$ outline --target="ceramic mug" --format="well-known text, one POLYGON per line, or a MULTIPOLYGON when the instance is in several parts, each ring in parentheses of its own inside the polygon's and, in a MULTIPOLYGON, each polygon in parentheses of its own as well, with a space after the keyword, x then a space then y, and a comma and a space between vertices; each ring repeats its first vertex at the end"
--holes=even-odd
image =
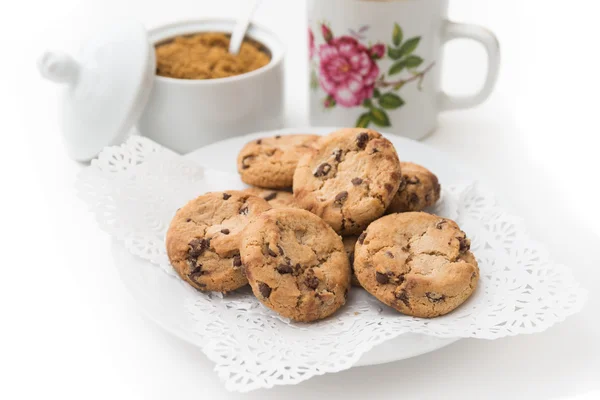
POLYGON ((309 31, 310 109, 311 124, 318 126, 342 126, 373 127, 414 139, 421 139, 436 129, 438 112, 472 107, 485 101, 494 88, 498 72, 500 56, 498 42, 494 34, 482 27, 452 22, 447 19, 448 0, 308 0, 309 31), (468 38, 481 43, 487 51, 488 63, 486 80, 479 92, 469 96, 450 96, 440 89, 444 43, 456 38, 468 38))

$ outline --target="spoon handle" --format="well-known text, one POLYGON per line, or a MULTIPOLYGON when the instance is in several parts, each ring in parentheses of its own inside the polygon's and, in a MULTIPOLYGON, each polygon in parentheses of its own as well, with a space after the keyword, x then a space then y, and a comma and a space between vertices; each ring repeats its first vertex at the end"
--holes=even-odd
POLYGON ((232 33, 230 41, 229 49, 229 53, 233 54, 237 54, 239 51, 249 25, 252 16, 256 7, 257 7, 259 0, 248 0, 248 8, 241 18, 237 22, 232 33))

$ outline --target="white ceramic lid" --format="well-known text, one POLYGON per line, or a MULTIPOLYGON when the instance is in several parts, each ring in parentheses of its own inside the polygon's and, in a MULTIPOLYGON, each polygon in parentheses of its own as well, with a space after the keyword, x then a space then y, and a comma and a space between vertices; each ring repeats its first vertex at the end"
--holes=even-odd
POLYGON ((90 38, 76 58, 60 52, 46 52, 37 63, 43 77, 65 85, 61 121, 63 134, 69 155, 77 161, 90 161, 106 146, 120 144, 141 115, 149 96, 155 73, 155 56, 145 28, 140 23, 130 20, 120 20, 110 24, 90 38))

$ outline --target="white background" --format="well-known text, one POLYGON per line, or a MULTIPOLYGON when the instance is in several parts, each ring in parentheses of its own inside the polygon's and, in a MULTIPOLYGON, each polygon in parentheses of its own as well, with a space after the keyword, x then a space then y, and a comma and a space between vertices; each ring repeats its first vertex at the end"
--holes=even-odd
MULTIPOLYGON (((502 45, 503 63, 497 89, 487 103, 475 109, 441 115, 439 131, 424 142, 450 153, 487 178, 508 210, 524 217, 532 233, 551 247, 554 257, 571 266, 592 295, 584 312, 541 334, 490 341, 464 340, 441 351, 398 363, 349 370, 338 374, 318 377, 300 385, 241 395, 225 392, 202 352, 168 335, 144 318, 122 286, 111 260, 109 237, 100 230, 73 191, 73 179, 82 166, 67 159, 57 127, 57 87, 41 80, 35 69, 36 56, 47 47, 74 51, 86 33, 114 15, 134 16, 150 27, 167 22, 198 17, 232 15, 240 1, 176 0, 161 1, 121 0, 3 1, 0 13, 0 111, 3 142, 0 146, 2 265, 0 280, 0 399, 28 398, 97 399, 304 398, 392 398, 529 399, 600 398, 600 329, 597 291, 600 274, 600 217, 597 212, 600 160, 598 116, 600 112, 599 6, 593 1, 451 0, 450 17, 458 21, 481 23, 496 32, 502 45)), ((305 6, 302 0, 264 0, 255 19, 278 33, 287 46, 287 126, 306 125, 307 96, 305 6)), ((482 80, 485 60, 481 48, 459 41, 448 45, 443 86, 455 93, 474 91, 482 80)))

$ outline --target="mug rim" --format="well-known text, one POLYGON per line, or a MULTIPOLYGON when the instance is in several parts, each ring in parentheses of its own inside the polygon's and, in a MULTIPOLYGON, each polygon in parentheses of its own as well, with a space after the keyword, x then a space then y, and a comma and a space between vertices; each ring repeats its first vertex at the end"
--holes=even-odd
MULTIPOLYGON (((184 79, 154 75, 154 77, 157 81, 171 84, 207 86, 214 85, 219 85, 241 81, 269 73, 271 71, 281 64, 286 52, 285 46, 273 32, 258 24, 252 22, 249 26, 246 35, 265 46, 271 52, 271 59, 268 64, 253 71, 229 77, 206 79, 184 79)), ((183 35, 197 33, 212 32, 202 26, 212 25, 219 25, 226 26, 230 32, 235 25, 236 20, 228 18, 203 18, 198 19, 179 21, 163 25, 150 29, 148 32, 150 44, 153 52, 156 45, 161 41, 183 35)))

